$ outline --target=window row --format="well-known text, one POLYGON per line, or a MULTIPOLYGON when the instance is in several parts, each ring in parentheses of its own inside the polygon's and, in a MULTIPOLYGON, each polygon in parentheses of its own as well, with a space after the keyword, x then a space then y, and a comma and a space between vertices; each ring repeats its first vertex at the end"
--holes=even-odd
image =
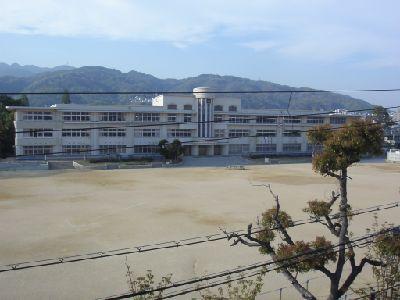
POLYGON ((249 153, 249 145, 247 144, 232 144, 230 145, 229 146, 229 154, 238 154, 249 153))
POLYGON ((63 119, 64 121, 79 122, 86 121, 90 121, 90 113, 88 112, 64 112, 63 115, 63 119))
MULTIPOLYGON (((175 104, 168 104, 167 107, 167 109, 172 110, 177 110, 177 105, 175 104)), ((192 110, 192 105, 190 104, 185 104, 183 107, 184 110, 192 110)))
POLYGON ((99 131, 99 135, 103 137, 125 137, 126 135, 126 131, 125 129, 113 128, 104 128, 106 129, 102 129, 99 131))
POLYGON ((32 146, 23 146, 23 154, 26 155, 42 155, 51 153, 53 150, 53 146, 49 145, 34 145, 32 146))
MULTIPOLYGON (((224 110, 222 105, 215 105, 214 107, 214 111, 220 112, 224 110)), ((237 110, 237 106, 233 105, 232 105, 228 107, 228 111, 231 112, 236 112, 237 110)))
POLYGON ((26 137, 53 137, 53 129, 49 128, 37 128, 33 129, 24 129, 23 132, 23 136, 26 137))
POLYGON ((134 136, 137 137, 159 137, 160 135, 160 129, 150 128, 146 128, 144 129, 135 129, 134 132, 134 136))
POLYGON ((249 136, 250 132, 249 130, 245 129, 231 129, 233 130, 229 130, 229 137, 234 137, 232 138, 240 137, 244 137, 249 136))
POLYGON ((168 137, 191 137, 192 135, 192 130, 188 129, 168 129, 167 134, 168 137))
POLYGON ((102 154, 109 154, 122 153, 126 153, 126 145, 99 145, 99 153, 102 154))
POLYGON ((52 120, 53 118, 52 113, 50 112, 37 111, 33 112, 25 112, 23 115, 23 119, 26 120, 46 120, 52 120))
MULTIPOLYGON (((256 144, 256 152, 263 153, 273 153, 277 152, 277 145, 275 144, 256 144)), ((289 143, 287 144, 283 144, 282 147, 282 152, 291 153, 296 153, 301 152, 301 144, 299 143, 289 143)))
POLYGON ((67 153, 70 154, 82 154, 88 152, 90 152, 90 145, 63 145, 62 149, 63 149, 62 151, 67 153))
POLYGON ((62 136, 65 137, 89 137, 90 135, 90 130, 74 129, 63 129, 62 132, 62 136))

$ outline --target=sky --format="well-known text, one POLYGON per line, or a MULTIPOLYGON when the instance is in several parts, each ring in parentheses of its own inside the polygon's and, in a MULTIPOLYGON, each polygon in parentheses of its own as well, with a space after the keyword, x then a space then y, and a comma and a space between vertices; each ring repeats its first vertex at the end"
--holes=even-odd
MULTIPOLYGON (((400 88, 400 1, 396 0, 249 0, 245 1, 235 0, 72 0, 65 1, 47 0, 0 0, 0 62, 38 65, 48 67, 67 64, 74 66, 101 65, 126 72, 132 70, 151 74, 160 78, 182 78, 207 73, 238 76, 269 81, 299 87, 306 86, 319 89, 343 90, 400 88)), ((386 106, 400 105, 400 93, 349 93, 353 96, 386 106)))

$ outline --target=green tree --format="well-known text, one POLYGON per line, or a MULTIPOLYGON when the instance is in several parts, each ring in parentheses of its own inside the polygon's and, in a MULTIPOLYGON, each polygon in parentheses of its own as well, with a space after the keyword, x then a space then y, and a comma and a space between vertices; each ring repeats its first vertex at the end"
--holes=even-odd
POLYGON ((372 112, 372 114, 371 118, 374 122, 382 124, 384 128, 389 127, 391 124, 392 126, 393 121, 388 112, 383 106, 375 106, 372 112))
POLYGON ((5 95, 0 95, 0 157, 4 158, 10 155, 14 154, 15 134, 14 123, 13 125, 14 117, 14 113, 7 110, 5 106, 24 106, 29 105, 28 99, 25 95, 18 99, 14 99, 5 95))
POLYGON ((64 94, 62 96, 61 103, 64 104, 69 104, 71 103, 70 96, 70 95, 67 89, 64 89, 64 94))
MULTIPOLYGON (((361 296, 366 297, 371 294, 371 289, 377 292, 376 295, 376 299, 383 300, 387 300, 400 299, 400 232, 388 232, 384 234, 376 237, 374 243, 368 245, 368 257, 375 260, 382 261, 383 265, 372 267, 374 283, 374 287, 364 287, 354 291, 361 296)), ((367 233, 377 233, 388 228, 394 225, 386 222, 379 226, 377 213, 376 215, 375 213, 372 228, 367 229, 367 233)))
POLYGON ((338 193, 333 191, 329 200, 316 200, 310 201, 304 210, 313 219, 325 226, 338 241, 338 250, 334 251, 332 247, 332 243, 323 236, 318 236, 312 241, 294 241, 288 231, 293 223, 290 215, 280 209, 279 196, 275 195, 269 185, 265 185, 275 201, 275 207, 264 212, 258 224, 262 229, 257 235, 252 234, 252 224, 249 225, 247 233, 244 237, 237 234, 228 234, 228 239, 234 239, 234 244, 241 243, 251 247, 258 247, 261 253, 269 255, 281 268, 277 270, 284 275, 304 299, 317 299, 304 285, 297 280, 297 274, 315 270, 324 274, 330 282, 330 293, 328 299, 338 299, 346 293, 356 278, 362 271, 365 265, 381 266, 382 263, 367 256, 362 258, 359 264, 356 263, 355 253, 349 239, 349 216, 351 209, 348 199, 347 192, 348 168, 353 164, 359 161, 364 154, 380 155, 383 142, 383 130, 381 124, 375 124, 370 121, 359 120, 347 125, 342 128, 334 130, 328 126, 320 127, 308 132, 308 137, 311 143, 322 145, 322 150, 314 155, 312 164, 314 171, 324 176, 332 177, 338 181, 340 189, 338 193), (309 256, 297 256, 289 266, 281 261, 306 252, 323 250, 320 254, 309 256), (342 278, 344 266, 347 262, 350 266, 350 273, 346 278, 342 278), (283 241, 277 244, 275 230, 279 231, 283 241), (329 216, 337 208, 335 221, 329 216), (332 263, 336 265, 333 271, 328 268, 332 263))
POLYGON ((173 143, 168 142, 165 138, 159 142, 159 151, 161 155, 165 157, 165 159, 171 159, 175 161, 177 160, 179 156, 183 154, 183 147, 180 141, 176 139, 171 142, 173 143))

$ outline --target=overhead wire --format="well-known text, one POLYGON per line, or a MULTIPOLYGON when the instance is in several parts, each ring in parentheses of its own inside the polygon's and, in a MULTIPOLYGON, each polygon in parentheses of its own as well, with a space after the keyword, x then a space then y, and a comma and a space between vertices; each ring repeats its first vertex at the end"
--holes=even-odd
MULTIPOLYGON (((57 129, 53 128, 45 129, 39 128, 35 128, 27 130, 21 130, 14 132, 17 134, 29 133, 34 132, 41 132, 46 131, 59 132, 65 130, 86 130, 105 129, 128 128, 140 128, 160 126, 180 125, 185 124, 219 123, 242 124, 248 124, 248 121, 257 120, 257 116, 253 118, 240 118, 244 123, 235 123, 230 120, 217 120, 201 121, 179 122, 151 122, 143 124, 144 122, 140 124, 118 124, 106 126, 100 126, 94 127, 92 126, 67 128, 57 129)), ((289 116, 294 117, 301 117, 321 115, 329 115, 333 114, 336 116, 349 116, 338 113, 334 110, 323 112, 303 114, 292 114, 288 113, 289 105, 286 110, 289 116)), ((366 108, 364 109, 350 110, 346 110, 346 113, 358 112, 367 111, 371 111, 375 108, 366 108)), ((274 126, 276 123, 267 124, 263 123, 257 123, 257 125, 262 126, 274 126)), ((400 108, 400 104, 399 106, 384 107, 384 109, 389 109, 400 108)), ((109 121, 96 121, 96 123, 103 123, 109 121)), ((115 123, 125 122, 127 121, 115 121, 115 123)), ((279 116, 272 115, 270 117, 277 117, 279 116)), ((131 121, 134 122, 139 122, 137 121, 131 121)), ((71 124, 75 122, 73 122, 68 124, 71 124)))
MULTIPOLYGON (((287 93, 324 93, 347 92, 396 92, 400 91, 400 88, 394 88, 392 89, 356 89, 352 90, 340 89, 325 90, 303 89, 279 90, 234 90, 230 91, 226 90, 224 91, 218 90, 212 91, 212 90, 205 92, 212 94, 244 94, 287 93)), ((73 95, 146 95, 169 94, 203 94, 203 91, 169 91, 154 90, 150 91, 81 91, 68 91, 68 94, 73 95)), ((65 91, 45 92, 17 91, 0 91, 0 95, 61 95, 66 93, 65 91)))
MULTIPOLYGON (((357 238, 333 245, 299 253, 286 258, 267 261, 233 269, 225 270, 219 273, 211 275, 204 275, 206 276, 192 278, 185 281, 175 282, 168 285, 155 288, 125 293, 123 294, 109 296, 103 299, 113 300, 124 299, 139 296, 170 289, 188 285, 192 285, 197 283, 214 279, 228 276, 232 274, 240 274, 241 272, 248 271, 271 265, 278 265, 276 268, 267 270, 267 272, 287 267, 297 264, 302 261, 297 260, 290 264, 292 260, 306 256, 304 260, 309 258, 309 256, 316 256, 329 251, 334 251, 335 248, 348 245, 356 246, 359 244, 372 243, 371 238, 397 230, 398 230, 399 226, 395 226, 382 230, 377 233, 368 234, 364 236, 357 238), (289 261, 289 265, 279 265, 289 261), (369 240, 366 243, 365 240, 369 240)), ((196 287, 191 291, 180 292, 168 297, 161 297, 161 299, 169 298, 199 290, 199 287, 196 287)), ((341 250, 335 250, 335 252, 339 252, 341 250)), ((203 287, 200 289, 204 289, 208 287, 203 287)))
MULTIPOLYGON (((105 250, 93 251, 89 253, 78 254, 48 258, 37 260, 13 263, 0 266, 0 273, 23 270, 41 267, 51 266, 68 263, 72 263, 86 261, 91 261, 104 258, 135 254, 150 252, 159 250, 174 249, 186 246, 192 246, 200 244, 219 241, 227 238, 226 233, 221 232, 212 234, 162 242, 128 247, 110 250, 105 250)), ((400 207, 400 201, 388 203, 354 210, 349 213, 348 216, 354 216, 400 207)), ((296 227, 301 225, 317 223, 320 221, 314 218, 295 220, 290 227, 296 227)), ((244 229, 228 232, 237 234, 240 236, 244 236, 248 233, 244 229)), ((251 231, 251 234, 255 234, 263 231, 264 229, 260 225, 251 231)), ((332 214, 330 219, 336 219, 340 216, 336 214, 332 214)), ((279 228, 275 227, 271 230, 276 230, 279 228)))
MULTIPOLYGON (((45 153, 37 154, 19 154, 7 156, 8 157, 15 157, 13 158, 22 157, 42 157, 51 155, 66 154, 72 155, 82 153, 86 153, 98 151, 102 151, 111 150, 115 148, 111 147, 104 147, 85 149, 74 150, 72 154, 70 151, 50 151, 45 153)), ((202 138, 191 140, 181 141, 181 144, 192 144, 208 142, 212 142, 228 140, 246 138, 253 138, 262 137, 262 135, 256 135, 250 135, 230 137, 212 138, 202 138)), ((345 126, 341 126, 328 128, 324 128, 321 130, 329 131, 333 131, 341 129, 346 128, 346 124, 345 126)), ((296 130, 296 132, 300 133, 304 133, 315 131, 319 129, 312 128, 305 130, 296 130)), ((136 146, 116 145, 126 149, 134 149, 136 146)), ((374 126, 383 125, 383 123, 372 123, 366 126, 374 126)), ((391 122, 394 124, 400 124, 400 122, 391 122)), ((116 153, 104 153, 107 154, 118 154, 116 153)), ((365 126, 363 125, 352 125, 355 126, 365 126)), ((158 146, 153 144, 148 146, 158 146)))

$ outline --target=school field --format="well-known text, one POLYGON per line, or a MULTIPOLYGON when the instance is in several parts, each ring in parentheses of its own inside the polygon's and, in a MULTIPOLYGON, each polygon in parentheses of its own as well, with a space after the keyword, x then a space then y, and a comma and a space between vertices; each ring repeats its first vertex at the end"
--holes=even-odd
MULTIPOLYGON (((315 199, 328 199, 331 191, 338 189, 335 180, 324 178, 313 172, 309 163, 298 164, 246 166, 246 170, 229 170, 223 167, 188 167, 184 168, 88 171, 0 172, 0 265, 110 250, 220 233, 220 228, 230 230, 243 229, 265 210, 273 206, 273 200, 264 187, 253 186, 259 184, 270 184, 274 192, 280 196, 282 208, 290 213, 295 220, 308 217, 302 210, 307 201, 315 199)), ((231 247, 228 241, 223 240, 191 246, 154 251, 16 271, 0 273, 0 299, 94 299, 127 292, 125 259, 138 276, 150 269, 158 276, 173 273, 172 281, 185 279, 269 259, 259 254, 257 249, 240 246, 231 247)), ((400 165, 381 163, 362 163, 350 168, 349 196, 353 209, 357 209, 400 200, 400 165)), ((317 234, 330 234, 319 225, 307 224, 290 229, 296 239, 310 239, 317 234)), ((355 236, 362 235, 374 219, 371 213, 352 218, 351 229, 355 236)), ((280 274, 269 273, 265 277, 263 291, 270 291, 289 284, 280 274)), ((399 222, 400 207, 379 212, 380 221, 399 222)), ((310 287, 315 294, 321 296, 327 294, 325 281, 321 278, 310 280, 310 287)), ((282 299, 299 299, 293 289, 284 289, 282 299)), ((278 299, 279 292, 262 295, 260 299, 278 299)), ((371 280, 368 273, 357 281, 358 286, 371 280)), ((300 276, 301 280, 321 276, 315 273, 300 276)), ((180 299, 192 299, 199 294, 191 294, 180 299)))

